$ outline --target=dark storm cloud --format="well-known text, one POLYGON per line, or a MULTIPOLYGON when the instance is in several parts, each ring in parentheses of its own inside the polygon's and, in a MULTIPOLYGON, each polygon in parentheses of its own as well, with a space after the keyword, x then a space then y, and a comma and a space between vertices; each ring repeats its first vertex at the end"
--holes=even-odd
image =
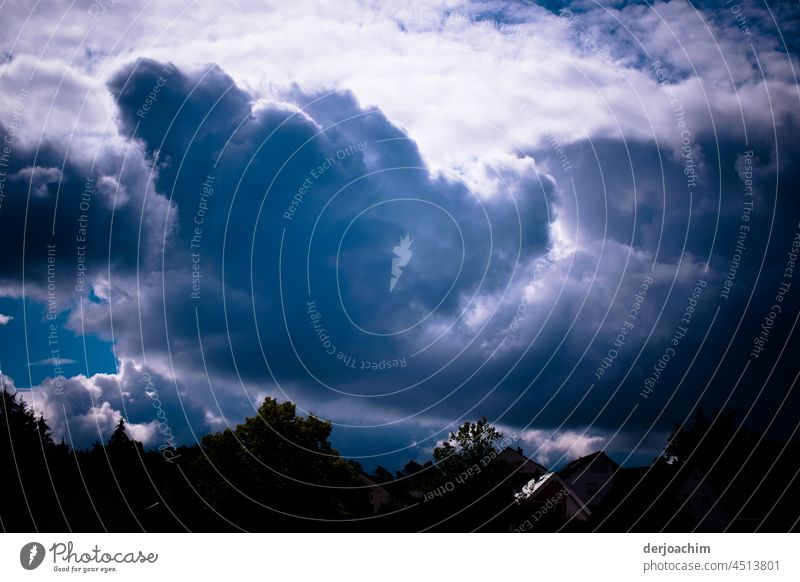
MULTIPOLYGON (((198 372, 199 349, 211 376, 232 391, 239 380, 275 393, 282 390, 308 408, 342 397, 338 390, 368 395, 392 392, 436 369, 440 350, 431 358, 420 357, 411 375, 398 368, 365 378, 364 362, 409 361, 424 322, 407 334, 387 335, 418 323, 432 311, 461 327, 470 297, 507 291, 531 259, 546 252, 553 182, 529 165, 522 171, 505 167, 485 168, 498 186, 496 194, 469 191, 463 184, 431 175, 412 140, 375 109, 361 109, 349 93, 305 95, 295 90, 289 96, 295 104, 248 105, 252 100, 215 66, 190 76, 168 64, 140 60, 116 76, 109 85, 119 104, 122 131, 141 140, 151 156, 158 152, 157 188, 175 205, 176 231, 165 254, 165 271, 141 272, 137 283, 126 277, 116 281, 115 303, 87 305, 81 322, 75 312, 71 324, 112 339, 111 314, 118 355, 169 362, 181 376, 198 372), (407 234, 412 240, 414 258, 395 293, 388 293, 393 248, 407 234), (314 301, 337 353, 327 354, 310 320, 308 301, 314 301), (358 368, 348 367, 338 353, 359 359, 358 368), (140 110, 155 86, 159 88, 147 111, 140 110)), ((216 408, 211 390, 199 375, 193 376, 193 396, 216 408)), ((416 399, 397 395, 381 405, 414 411, 416 399)), ((451 389, 440 373, 436 390, 424 387, 428 404, 451 389)), ((227 396, 219 405, 242 412, 227 396)))
MULTIPOLYGON (((152 268, 164 238, 170 238, 170 229, 166 224, 168 203, 151 187, 151 167, 135 148, 130 151, 117 151, 111 148, 100 149, 97 156, 88 162, 77 160, 59 143, 44 142, 35 151, 16 143, 4 169, 5 177, 3 205, 0 214, 0 243, 4 251, 0 259, 0 283, 20 293, 23 272, 28 293, 42 298, 49 283, 55 282, 58 292, 58 310, 66 309, 78 296, 87 296, 91 279, 106 276, 109 269, 118 275, 133 274, 138 267, 152 268)), ((13 136, 0 124, 0 139, 13 136)))
MULTIPOLYGON (((565 395, 565 405, 553 411, 552 418, 577 417, 603 429, 619 427, 635 404, 638 408, 625 427, 631 432, 669 426, 672 420, 685 418, 696 405, 714 411, 727 407, 735 408, 752 423, 762 428, 774 418, 773 430, 788 432, 795 426, 784 406, 775 418, 767 412, 771 402, 777 410, 784 397, 798 401, 792 390, 794 366, 784 358, 770 371, 780 351, 797 342, 789 336, 798 308, 798 296, 781 293, 781 285, 791 280, 792 245, 797 240, 800 214, 797 197, 792 195, 800 183, 796 162, 800 152, 790 137, 796 130, 794 120, 786 120, 771 139, 762 131, 751 131, 748 144, 740 135, 699 133, 694 157, 703 160, 696 188, 687 188, 685 161, 651 144, 617 142, 606 140, 575 144, 566 149, 578 198, 560 197, 561 216, 568 222, 579 225, 584 246, 595 259, 600 277, 592 281, 604 299, 582 317, 579 329, 590 331, 615 291, 609 284, 625 281, 585 361, 581 363, 551 406, 558 406, 565 395), (622 348, 613 343, 640 278, 649 272, 658 250, 658 262, 653 275, 657 282, 649 291, 636 326, 622 348), (771 359, 749 356, 766 317, 777 303, 782 316, 773 327, 771 359), (687 326, 683 320, 694 285, 701 279, 708 282, 687 326), (656 370, 679 326, 689 330, 663 370, 656 370), (600 380, 593 375, 599 363, 615 348, 611 364, 600 380), (629 244, 634 246, 620 254, 627 265, 625 272, 609 258, 629 244), (571 409, 593 384, 592 391, 577 409, 571 409), (647 380, 655 378, 654 390, 647 380)), ((576 344, 557 360, 549 385, 560 385, 582 348, 576 344)), ((538 410, 550 399, 551 392, 526 395, 517 411, 538 410)), ((544 149, 534 152, 547 167, 560 168, 559 157, 544 149)))

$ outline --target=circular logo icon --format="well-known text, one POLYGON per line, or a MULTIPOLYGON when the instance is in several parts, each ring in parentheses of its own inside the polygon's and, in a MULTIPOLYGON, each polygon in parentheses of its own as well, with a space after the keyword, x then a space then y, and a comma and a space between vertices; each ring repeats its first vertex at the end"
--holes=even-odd
POLYGON ((23 568, 27 570, 33 570, 40 566, 44 559, 46 554, 44 546, 37 542, 30 542, 23 546, 20 552, 20 562, 23 568))

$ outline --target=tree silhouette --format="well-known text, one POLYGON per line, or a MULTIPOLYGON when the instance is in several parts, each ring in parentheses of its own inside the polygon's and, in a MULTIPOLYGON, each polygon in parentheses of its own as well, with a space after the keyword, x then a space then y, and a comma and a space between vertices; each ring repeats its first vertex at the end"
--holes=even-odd
POLYGON ((296 415, 295 405, 290 402, 279 403, 274 399, 267 397, 255 416, 234 428, 203 437, 201 445, 202 454, 195 459, 189 470, 196 477, 198 489, 206 500, 229 519, 248 529, 264 528, 264 520, 274 523, 290 524, 292 516, 330 518, 367 511, 359 506, 359 497, 366 497, 357 489, 347 489, 361 485, 357 480, 358 468, 354 463, 342 459, 330 443, 331 424, 312 415, 304 418, 296 415))
MULTIPOLYGON (((359 464, 342 458, 330 442, 332 424, 312 415, 298 417, 294 403, 265 399, 255 416, 234 427, 204 436, 199 445, 182 446, 168 458, 134 440, 127 421, 121 417, 105 444, 96 443, 87 451, 73 451, 62 441, 56 445, 47 418, 34 412, 19 395, 8 388, 0 375, 0 474, 4 493, 0 498, 0 528, 6 531, 221 531, 239 529, 266 531, 376 530, 506 531, 530 517, 513 504, 514 480, 509 478, 512 467, 499 459, 502 434, 485 419, 464 423, 433 451, 431 461, 410 461, 393 476, 388 469, 378 466, 370 477, 392 496, 379 519, 363 519, 373 515, 359 464)), ((611 531, 625 531, 634 520, 638 528, 648 532, 668 524, 673 531, 688 531, 696 525, 687 516, 673 518, 683 499, 682 484, 694 474, 707 481, 731 515, 730 530, 787 531, 796 526, 800 452, 796 443, 774 441, 737 423, 733 411, 709 417, 698 411, 691 423, 674 428, 663 454, 649 467, 624 469, 616 504, 644 472, 650 476, 603 527, 611 531), (649 507, 668 482, 674 483, 656 507, 649 507)), ((603 516, 603 509, 598 507, 592 515, 603 516)))
POLYGON ((433 459, 446 478, 452 478, 474 466, 488 465, 487 459, 492 461, 498 452, 497 445, 502 439, 503 435, 492 426, 485 417, 474 423, 466 422, 455 432, 450 433, 449 439, 434 449, 433 454, 433 459))
POLYGON ((2 389, 0 396, 0 472, 4 493, 0 511, 0 522, 4 527, 23 530, 44 529, 63 529, 64 525, 56 493, 57 486, 54 480, 58 474, 57 460, 61 451, 53 442, 49 426, 42 416, 37 417, 23 399, 9 390, 1 375, 2 389))
POLYGON ((109 439, 108 446, 111 447, 129 447, 131 443, 131 439, 128 436, 126 430, 125 422, 124 418, 120 418, 116 427, 109 439))

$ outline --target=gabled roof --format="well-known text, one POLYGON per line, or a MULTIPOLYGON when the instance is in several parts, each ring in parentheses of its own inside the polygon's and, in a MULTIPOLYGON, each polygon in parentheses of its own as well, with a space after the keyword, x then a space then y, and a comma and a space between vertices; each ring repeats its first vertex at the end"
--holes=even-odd
POLYGON ((553 479, 557 479, 557 481, 562 481, 556 473, 550 472, 543 475, 537 480, 536 478, 532 479, 522 487, 522 489, 519 493, 515 494, 515 498, 520 499, 528 499, 533 498, 543 485, 553 479))
POLYGON ((548 484, 554 484, 561 489, 565 490, 585 512, 587 516, 591 516, 591 511, 580 496, 555 472, 549 472, 536 479, 532 479, 524 486, 520 492, 515 494, 515 499, 517 503, 534 500, 545 488, 548 484))
POLYGON ((507 463, 525 465, 531 466, 542 473, 547 473, 548 469, 520 452, 507 445, 498 455, 500 457, 507 463))
MULTIPOLYGON (((620 477, 619 482, 629 489, 635 487, 638 494, 653 497, 664 494, 670 490, 677 492, 689 482, 693 481, 701 481, 710 488, 710 484, 699 469, 690 466, 666 463, 663 459, 658 459, 649 466, 625 468, 618 472, 620 477)), ((716 497, 717 493, 711 486, 711 491, 716 497)))
MULTIPOLYGON (((690 480, 703 475, 693 468, 667 463, 660 459, 649 466, 623 468, 616 472, 613 486, 600 505, 595 508, 595 514, 608 516, 610 531, 623 531, 634 527, 659 529, 682 514, 677 514, 676 510, 685 499, 682 489, 688 485, 693 491, 694 485, 690 480)), ((724 501, 719 499, 716 492, 706 479, 704 489, 698 489, 699 493, 711 493, 712 502, 718 510, 733 515, 724 501)))
POLYGON ((583 468, 587 467, 596 460, 603 460, 608 462, 616 468, 619 468, 618 464, 601 450, 576 459, 567 464, 558 471, 559 475, 563 476, 583 468))
POLYGON ((362 473, 357 476, 360 481, 370 488, 378 489, 387 493, 388 495, 388 491, 381 485, 377 483, 371 479, 366 475, 362 473))

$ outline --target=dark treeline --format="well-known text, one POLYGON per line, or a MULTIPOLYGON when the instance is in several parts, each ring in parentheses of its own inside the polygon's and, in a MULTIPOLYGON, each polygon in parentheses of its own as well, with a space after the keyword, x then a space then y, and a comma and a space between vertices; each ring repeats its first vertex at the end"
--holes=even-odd
POLYGON ((712 422, 699 413, 691 427, 676 428, 660 457, 649 468, 619 469, 615 486, 604 505, 597 506, 588 521, 561 518, 556 510, 540 521, 542 510, 514 499, 529 479, 500 457, 503 436, 484 420, 465 424, 433 452, 433 458, 423 465, 412 461, 395 474, 382 467, 367 475, 359 464, 341 457, 330 443, 331 424, 317 418, 297 416, 294 404, 266 398, 256 415, 235 428, 204 436, 200 444, 162 451, 148 450, 130 438, 122 419, 107 442, 79 451, 54 441, 46 419, 37 415, 16 395, 3 388, 0 406, 0 524, 4 531, 84 532, 88 531, 514 531, 527 522, 533 531, 661 531, 690 531, 695 528, 743 531, 786 531, 796 527, 799 447, 769 441, 738 427, 732 414, 720 415, 712 422), (715 497, 712 504, 724 509, 724 522, 705 527, 682 496, 679 475, 704 476, 715 497))

